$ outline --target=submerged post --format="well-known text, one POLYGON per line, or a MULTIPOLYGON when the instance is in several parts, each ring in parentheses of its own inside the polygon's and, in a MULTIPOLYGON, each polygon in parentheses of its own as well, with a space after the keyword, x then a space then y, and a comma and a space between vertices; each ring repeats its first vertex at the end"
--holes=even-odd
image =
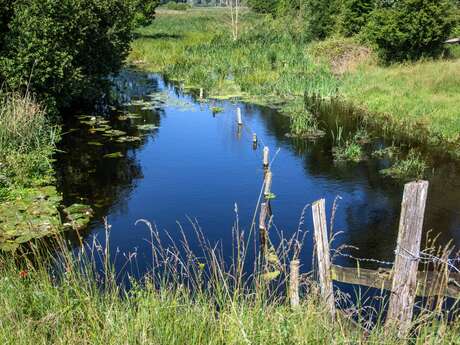
POLYGON ((314 235, 317 257, 320 282, 320 288, 322 296, 324 299, 328 309, 333 318, 335 317, 335 303, 333 289, 331 270, 331 265, 329 243, 327 232, 327 228, 325 206, 325 199, 321 199, 312 204, 312 209, 314 228, 314 235))
POLYGON ((417 275, 425 208, 429 183, 426 181, 418 181, 405 184, 401 210, 398 238, 395 253, 394 273, 386 324, 391 327, 397 327, 399 336, 404 337, 410 330, 417 287, 417 275))
POLYGON ((243 124, 242 120, 242 116, 240 107, 237 107, 237 124, 240 126, 244 125, 243 124))
POLYGON ((269 149, 266 145, 263 150, 263 164, 264 168, 268 168, 269 164, 269 149))
POLYGON ((290 303, 292 308, 297 308, 299 305, 299 268, 300 264, 299 260, 292 260, 290 263, 289 289, 289 295, 290 303))

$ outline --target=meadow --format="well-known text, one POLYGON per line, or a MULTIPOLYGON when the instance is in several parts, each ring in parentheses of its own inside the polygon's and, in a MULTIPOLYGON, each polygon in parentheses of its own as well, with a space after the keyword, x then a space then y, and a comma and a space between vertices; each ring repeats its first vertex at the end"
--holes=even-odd
POLYGON ((460 150, 460 122, 457 109, 460 98, 460 76, 458 52, 454 47, 445 58, 391 65, 382 65, 370 48, 363 46, 351 38, 334 37, 322 42, 310 42, 305 33, 305 25, 302 20, 294 17, 276 19, 244 10, 241 15, 241 34, 237 40, 232 39, 229 14, 226 9, 213 8, 182 11, 159 10, 157 18, 152 25, 138 30, 138 39, 133 42, 129 61, 139 67, 164 74, 169 78, 183 83, 185 88, 203 88, 208 96, 219 98, 237 97, 267 104, 283 104, 284 111, 292 116, 304 116, 303 95, 316 95, 326 100, 336 96, 357 108, 367 121, 381 128, 383 134, 396 137, 407 135, 409 139, 417 144, 428 144, 434 147, 441 145, 452 155, 458 157, 460 150))

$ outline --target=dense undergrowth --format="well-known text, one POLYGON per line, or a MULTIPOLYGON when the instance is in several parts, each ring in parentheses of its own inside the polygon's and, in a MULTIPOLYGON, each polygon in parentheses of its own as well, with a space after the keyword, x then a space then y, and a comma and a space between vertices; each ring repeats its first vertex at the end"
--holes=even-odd
MULTIPOLYGON (((316 94, 325 100, 336 96, 356 106, 361 116, 374 128, 379 127, 383 135, 438 148, 442 145, 449 154, 456 157, 460 156, 460 124, 457 108, 460 98, 460 74, 458 54, 453 46, 451 54, 445 58, 385 66, 380 65, 376 56, 370 48, 361 45, 353 38, 333 37, 318 43, 311 42, 301 19, 294 17, 274 18, 245 11, 241 15, 241 35, 237 40, 233 40, 230 33, 228 12, 224 9, 193 9, 182 13, 160 12, 155 22, 150 26, 138 30, 139 37, 133 44, 129 60, 146 69, 163 73, 170 78, 183 82, 185 87, 203 88, 210 97, 239 97, 270 104, 284 104, 284 110, 293 116, 303 117, 297 124, 295 132, 302 135, 299 123, 311 124, 313 121, 305 121, 305 108, 299 96, 316 94)), ((309 132, 309 128, 305 128, 303 132, 309 132)))

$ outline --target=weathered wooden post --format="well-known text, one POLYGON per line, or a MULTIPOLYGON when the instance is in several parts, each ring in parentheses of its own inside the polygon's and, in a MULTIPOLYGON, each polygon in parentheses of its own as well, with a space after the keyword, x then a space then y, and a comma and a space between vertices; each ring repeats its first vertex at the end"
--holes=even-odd
POLYGON ((268 170, 265 175, 264 190, 264 197, 266 200, 266 202, 269 202, 271 193, 272 177, 273 176, 271 171, 269 170, 268 170))
POLYGON ((203 100, 204 96, 204 92, 203 88, 200 88, 199 99, 202 100, 203 100))
POLYGON ((312 209, 314 228, 314 234, 316 249, 320 282, 321 293, 326 303, 328 309, 333 318, 335 317, 335 303, 332 280, 329 241, 327 233, 327 229, 325 205, 325 199, 321 199, 312 204, 312 209))
POLYGON ((243 124, 242 120, 242 116, 240 107, 237 107, 237 122, 238 126, 242 126, 243 124))
POLYGON ((256 150, 258 146, 258 142, 257 135, 258 134, 254 133, 253 132, 252 145, 253 150, 256 150))
POLYGON ((268 233, 266 223, 266 219, 268 215, 268 204, 264 202, 264 203, 261 204, 259 218, 259 228, 260 244, 260 248, 263 258, 266 254, 268 249, 268 233))
POLYGON ((269 149, 266 145, 263 150, 263 164, 264 168, 268 168, 269 164, 269 149))
POLYGON ((391 327, 397 327, 399 336, 404 337, 410 330, 417 287, 417 275, 425 208, 429 183, 426 181, 418 181, 405 184, 401 210, 398 238, 395 253, 395 257, 394 270, 391 293, 386 324, 391 327))
POLYGON ((290 263, 289 289, 289 294, 290 302, 291 306, 293 309, 298 307, 299 305, 299 268, 300 264, 299 260, 292 260, 290 263))

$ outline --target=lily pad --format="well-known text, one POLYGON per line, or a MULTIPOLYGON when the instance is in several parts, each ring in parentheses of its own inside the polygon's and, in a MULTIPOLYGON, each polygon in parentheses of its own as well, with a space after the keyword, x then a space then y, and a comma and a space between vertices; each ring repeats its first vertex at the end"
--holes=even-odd
POLYGON ((100 142, 93 141, 91 141, 87 143, 89 144, 87 145, 96 146, 103 146, 104 144, 100 142))
POLYGON ((80 204, 76 203, 64 209, 64 212, 69 223, 64 224, 77 230, 83 229, 89 223, 94 212, 90 206, 84 204, 80 204))
POLYGON ((152 130, 160 128, 159 127, 153 124, 145 124, 143 125, 139 125, 136 127, 140 130, 147 131, 152 130))
POLYGON ((121 158, 125 156, 120 152, 115 152, 113 153, 107 154, 102 157, 106 158, 121 158))
POLYGON ((131 136, 123 136, 116 139, 116 142, 121 143, 133 142, 137 142, 143 140, 139 137, 131 136))

